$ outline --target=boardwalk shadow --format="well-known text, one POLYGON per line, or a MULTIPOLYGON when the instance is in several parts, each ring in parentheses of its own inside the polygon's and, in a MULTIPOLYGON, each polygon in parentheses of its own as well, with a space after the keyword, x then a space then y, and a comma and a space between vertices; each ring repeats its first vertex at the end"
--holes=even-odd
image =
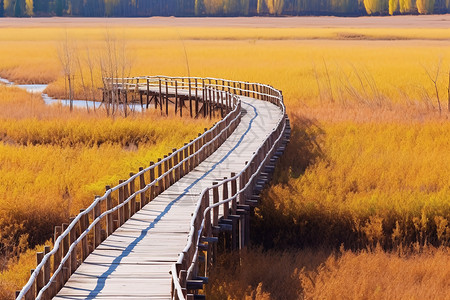
POLYGON ((129 244, 112 262, 110 266, 98 279, 95 287, 85 299, 93 299, 97 297, 105 287, 107 278, 116 270, 119 265, 133 250, 149 233, 155 226, 158 223, 166 216, 174 205, 182 198, 199 182, 207 176, 213 171, 222 163, 240 146, 252 127, 255 119, 259 116, 255 106, 245 102, 242 102, 250 106, 253 111, 254 116, 250 120, 249 124, 236 143, 221 159, 210 167, 210 169, 184 189, 182 193, 169 203, 165 209, 144 229, 141 231, 140 235, 129 244))

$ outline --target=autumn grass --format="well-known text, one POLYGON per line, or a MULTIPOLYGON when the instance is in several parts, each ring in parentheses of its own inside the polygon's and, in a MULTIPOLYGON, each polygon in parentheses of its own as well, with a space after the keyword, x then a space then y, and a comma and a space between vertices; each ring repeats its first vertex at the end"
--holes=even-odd
POLYGON ((0 229, 1 241, 0 298, 9 299, 14 291, 24 283, 35 263, 35 258, 27 250, 43 243, 50 238, 55 225, 67 222, 68 218, 77 214, 79 210, 90 205, 96 195, 103 194, 106 185, 115 186, 120 179, 126 179, 128 174, 148 165, 150 161, 154 161, 193 138, 206 127, 210 126, 212 121, 201 119, 197 120, 174 117, 161 117, 159 113, 150 112, 135 114, 127 118, 118 115, 114 118, 107 117, 102 109, 88 113, 84 110, 78 109, 71 113, 68 108, 60 105, 51 106, 45 105, 40 97, 31 95, 16 88, 0 86, 0 163, 0 229))
POLYGON ((207 288, 208 298, 217 300, 230 299, 244 299, 248 300, 259 299, 269 300, 274 299, 450 299, 447 292, 450 287, 450 272, 448 268, 450 264, 450 256, 447 249, 426 248, 420 251, 410 253, 400 252, 388 252, 378 249, 370 251, 365 250, 357 252, 343 251, 333 254, 323 250, 304 250, 277 252, 270 251, 266 252, 256 249, 245 251, 239 255, 224 255, 214 270, 207 288))
MULTIPOLYGON (((264 193, 253 228, 254 243, 273 249, 296 247, 298 254, 274 252, 253 254, 261 259, 250 262, 252 273, 246 273, 237 265, 216 269, 211 290, 220 299, 264 299, 280 299, 280 290, 294 297, 321 298, 344 298, 343 290, 351 291, 349 298, 446 298, 441 293, 448 284, 436 265, 448 265, 448 247, 450 240, 450 202, 449 117, 446 101, 450 60, 449 30, 436 28, 421 29, 419 23, 416 28, 239 28, 123 27, 67 27, 67 34, 74 40, 82 58, 88 45, 93 56, 100 57, 108 30, 125 44, 134 62, 130 71, 131 75, 154 75, 205 76, 268 83, 282 90, 293 127, 290 144, 276 171, 274 182, 264 193), (442 112, 438 110, 437 94, 428 75, 438 74, 438 90, 442 112), (420 248, 430 244, 445 249, 411 252, 414 247, 420 248), (312 248, 332 249, 316 255, 298 250, 312 248), (398 269, 404 270, 405 284, 398 283, 398 269), (373 273, 389 272, 377 282, 373 273), (263 262, 280 260, 276 268, 263 262), (354 251, 335 252, 341 245, 354 251), (396 257, 393 249, 406 249, 396 257), (356 282, 356 287, 338 288, 356 282), (308 265, 302 254, 313 262, 308 265), (385 267, 389 261, 395 268, 385 267), (357 266, 352 274, 351 264, 357 266), (346 275, 340 278, 336 271, 346 275)), ((159 123, 144 126, 141 118, 109 120, 96 115, 77 112, 70 114, 62 107, 47 109, 32 96, 10 89, 2 101, 3 116, 0 120, 0 136, 3 142, 2 161, 13 162, 21 168, 13 169, 23 182, 48 184, 48 191, 33 190, 26 196, 42 203, 41 212, 55 201, 63 207, 55 215, 69 216, 72 209, 90 202, 93 195, 128 172, 157 157, 147 152, 164 153, 184 141, 185 131, 162 142, 158 139, 164 134, 156 124, 169 127, 176 122, 152 115, 159 123), (61 179, 45 175, 53 170, 68 173, 61 179), (67 161, 67 157, 76 162, 68 169, 53 162, 67 161), (38 152, 54 163, 37 162, 38 152), (21 107, 5 104, 17 98, 21 107), (106 171, 94 178, 94 170, 106 171), (74 178, 81 183, 79 188, 74 188, 74 178), (118 162, 106 166, 106 159, 118 162)), ((65 92, 56 50, 65 35, 64 28, 0 28, 0 75, 19 82, 52 82, 46 91, 62 98, 65 92)), ((31 216, 31 210, 24 204, 22 192, 14 187, 16 177, 10 175, 3 190, 14 191, 15 197, 3 202, 1 209, 22 221, 28 218, 51 228, 41 215, 31 216)), ((78 97, 82 94, 80 82, 75 78, 78 97)), ((199 123, 189 123, 194 134, 199 123)), ((25 233, 24 226, 18 223, 16 230, 25 233)))

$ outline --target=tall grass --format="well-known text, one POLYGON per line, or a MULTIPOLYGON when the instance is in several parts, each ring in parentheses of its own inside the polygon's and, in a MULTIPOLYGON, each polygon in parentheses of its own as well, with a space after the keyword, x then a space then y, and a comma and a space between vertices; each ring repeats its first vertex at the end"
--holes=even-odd
POLYGON ((95 195, 103 194, 106 185, 115 186, 120 179, 126 179, 128 174, 148 165, 150 161, 154 161, 193 138, 206 127, 209 127, 214 120, 194 119, 174 117, 163 117, 156 113, 137 113, 127 118, 117 116, 113 119, 107 117, 104 110, 88 113, 81 108, 70 113, 68 107, 58 106, 46 106, 40 97, 31 95, 16 88, 0 86, 0 167, 0 295, 0 299, 9 299, 14 291, 21 287, 36 261, 27 250, 32 249, 50 239, 54 226, 68 221, 69 217, 75 215, 93 201, 95 195))
MULTIPOLYGON (((283 295, 312 298, 345 298, 343 291, 349 291, 349 298, 445 298, 441 291, 448 287, 447 274, 435 266, 448 264, 448 250, 426 250, 422 253, 393 255, 391 249, 427 248, 429 244, 447 247, 450 241, 449 166, 449 116, 445 109, 439 115, 435 88, 428 75, 441 60, 442 69, 437 78, 437 89, 442 98, 447 94, 450 53, 448 30, 436 28, 416 28, 176 28, 110 27, 110 31, 123 39, 134 62, 131 75, 188 75, 184 44, 192 76, 205 76, 268 83, 282 90, 293 127, 291 142, 276 172, 274 184, 264 192, 253 233, 254 241, 270 248, 296 247, 305 248, 325 246, 335 250, 341 246, 360 252, 341 251, 339 255, 303 250, 293 252, 244 255, 240 266, 230 257, 212 275, 210 293, 220 299, 283 299, 283 295), (401 291, 389 282, 397 284, 398 268, 404 270, 405 282, 401 291), (373 272, 389 271, 386 278, 377 282, 373 272), (336 269, 347 276, 338 278, 336 269), (396 269, 385 267, 390 261, 396 269), (389 252, 377 250, 377 244, 389 252)), ((26 235, 35 224, 42 224, 41 232, 49 232, 52 222, 58 222, 92 200, 92 195, 103 191, 104 185, 114 183, 129 172, 169 151, 209 125, 203 121, 198 122, 159 117, 150 113, 142 117, 110 120, 101 115, 76 111, 71 114, 62 106, 47 108, 38 98, 13 89, 0 88, 0 139, 0 167, 4 169, 0 206, 2 230, 14 238, 10 241, 22 250, 28 247, 26 235), (56 203, 60 206, 48 220, 41 214, 56 203), (28 184, 26 192, 16 187, 18 178, 28 184), (40 190, 32 186, 37 184, 47 187, 40 190), (154 125, 145 121, 150 118, 156 121, 154 125), (9 226, 11 216, 17 221, 9 226)), ((64 37, 64 31, 54 27, 34 28, 0 28, 0 75, 19 82, 50 82, 47 92, 60 97, 66 94, 56 50, 64 37)), ((84 24, 68 28, 66 32, 83 54, 88 44, 92 54, 99 57, 107 30, 97 25, 87 29, 84 24)), ((20 286, 13 274, 17 264, 11 262, 9 271, 2 272, 1 284, 11 290, 20 286)), ((77 97, 83 97, 80 82, 75 79, 77 97)), ((30 245, 43 242, 49 235, 44 235, 30 245)))
POLYGON ((224 255, 216 266, 207 286, 207 297, 213 299, 244 299, 248 300, 261 299, 267 300, 280 299, 450 299, 447 291, 450 287, 450 272, 447 267, 450 263, 450 256, 445 249, 426 248, 419 252, 386 252, 378 248, 372 251, 363 250, 358 252, 346 251, 331 254, 327 251, 322 250, 272 251, 265 252, 260 249, 255 249, 232 255, 224 255))

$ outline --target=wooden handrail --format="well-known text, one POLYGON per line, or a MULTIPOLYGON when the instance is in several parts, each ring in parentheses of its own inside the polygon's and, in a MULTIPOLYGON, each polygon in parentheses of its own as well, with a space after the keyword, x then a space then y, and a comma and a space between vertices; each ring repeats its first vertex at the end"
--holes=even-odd
MULTIPOLYGON (((63 284, 56 282, 59 279, 67 280, 66 276, 60 276, 68 264, 72 261, 71 255, 76 255, 75 249, 82 241, 86 239, 88 234, 96 231, 95 228, 99 226, 101 220, 106 217, 116 212, 120 212, 122 208, 127 207, 128 203, 138 195, 144 194, 152 187, 158 185, 160 194, 166 187, 161 184, 173 172, 177 171, 187 164, 189 170, 182 172, 185 174, 196 167, 191 163, 195 157, 199 161, 206 159, 209 155, 204 154, 213 152, 210 148, 217 144, 213 143, 222 135, 229 135, 237 126, 240 120, 240 116, 241 104, 238 98, 230 94, 233 100, 231 104, 230 112, 221 120, 194 140, 177 150, 155 164, 151 163, 150 166, 133 175, 128 179, 111 188, 108 188, 103 196, 97 197, 88 208, 80 212, 60 235, 55 240, 53 249, 45 255, 32 273, 27 283, 18 294, 16 299, 35 299, 48 298, 54 296, 63 284), (35 289, 36 280, 41 272, 43 272, 44 266, 57 253, 61 254, 61 245, 63 240, 68 238, 75 227, 79 227, 81 220, 88 220, 88 213, 94 213, 95 209, 99 207, 102 202, 111 197, 112 193, 118 191, 120 196, 120 192, 123 188, 127 189, 128 185, 133 184, 135 180, 148 172, 154 172, 158 169, 158 177, 144 187, 127 196, 124 201, 98 215, 93 217, 91 224, 84 229, 76 239, 73 239, 68 249, 64 249, 64 255, 54 269, 52 276, 44 276, 50 278, 39 291, 35 289), (170 169, 164 169, 164 173, 160 171, 162 166, 186 153, 186 149, 191 151, 188 156, 181 160, 170 169), (192 150, 195 144, 202 146, 194 152, 192 150), (230 124, 219 131, 218 129, 224 124, 230 124), (210 133, 219 132, 214 136, 210 133)), ((68 268, 74 271, 77 266, 68 268)), ((213 90, 213 87, 207 87, 208 90, 213 90)), ((130 216, 136 211, 130 211, 130 216)), ((96 242, 91 250, 95 249, 96 242)), ((98 236, 94 241, 100 239, 98 236)), ((86 258, 84 254, 82 260, 86 258)))
MULTIPOLYGON (((286 122, 285 108, 281 92, 268 85, 212 78, 188 77, 148 76, 143 77, 112 79, 104 78, 105 84, 125 89, 143 87, 148 90, 150 86, 159 88, 160 94, 162 84, 167 92, 169 85, 177 91, 194 91, 196 96, 208 97, 217 103, 225 106, 228 112, 224 118, 196 138, 156 163, 151 162, 149 167, 144 168, 112 188, 108 187, 104 195, 96 198, 89 207, 76 216, 63 232, 56 235, 53 249, 39 258, 40 262, 32 273, 27 283, 18 294, 17 299, 37 299, 53 297, 78 266, 71 266, 76 260, 77 246, 81 244, 80 255, 81 263, 87 256, 102 240, 101 220, 106 217, 107 221, 104 235, 108 236, 136 211, 130 211, 129 204, 133 199, 133 205, 140 194, 139 208, 143 206, 213 153, 231 134, 240 122, 241 102, 237 94, 251 97, 270 102, 280 107, 283 116, 279 121, 277 127, 252 157, 251 162, 239 174, 215 185, 219 186, 242 177, 247 174, 256 157, 261 158, 260 150, 270 148, 266 145, 269 141, 272 150, 278 142, 284 130, 286 122), (55 258, 52 277, 45 266, 49 265, 51 257, 55 258), (93 234, 94 245, 89 249, 86 238, 89 234, 93 234), (41 276, 43 271, 44 283, 39 285, 40 290, 36 290, 36 279, 41 276), (104 212, 100 213, 100 204, 106 200, 107 204, 104 212), (150 183, 146 184, 143 176, 150 172, 150 183), (134 182, 139 178, 138 190, 134 192, 134 182), (62 246, 65 240, 69 241, 70 236, 70 246, 62 246), (89 225, 89 214, 94 215, 89 225), (175 174, 171 180, 169 174, 175 174), (129 194, 128 187, 133 187, 129 194), (271 137, 276 133, 278 138, 271 137), (171 164, 171 168, 163 168, 171 164), (117 197, 112 198, 114 192, 117 197), (114 200, 117 204, 111 205, 114 200)), ((205 230, 206 217, 212 207, 203 200, 209 193, 209 187, 203 191, 192 220, 188 244, 172 269, 173 293, 174 298, 183 299, 181 296, 185 290, 186 278, 192 278, 197 263, 198 247, 201 235, 205 230)), ((239 195, 244 194, 272 151, 265 151, 264 160, 258 163, 257 173, 252 173, 234 196, 220 201, 215 207, 233 200, 239 195)))

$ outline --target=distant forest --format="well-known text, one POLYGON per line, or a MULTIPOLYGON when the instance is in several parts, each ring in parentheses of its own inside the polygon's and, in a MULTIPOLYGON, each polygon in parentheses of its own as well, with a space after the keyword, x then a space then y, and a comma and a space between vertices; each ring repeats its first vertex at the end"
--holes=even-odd
POLYGON ((364 15, 425 14, 450 13, 450 0, 0 0, 0 16, 16 17, 39 16, 68 16, 91 17, 134 17, 167 16, 250 16, 315 15, 357 16, 364 15))

